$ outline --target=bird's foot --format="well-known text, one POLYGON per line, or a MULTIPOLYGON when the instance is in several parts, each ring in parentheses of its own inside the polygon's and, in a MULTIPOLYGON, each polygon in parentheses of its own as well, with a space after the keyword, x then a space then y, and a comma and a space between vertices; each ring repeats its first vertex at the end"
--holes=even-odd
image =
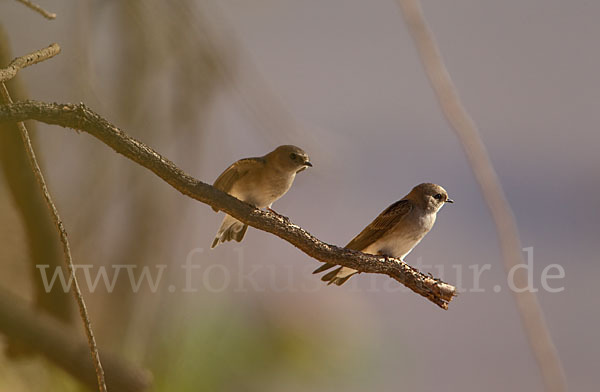
POLYGON ((277 216, 281 218, 285 221, 289 223, 290 221, 290 219, 286 216, 280 214, 272 209, 273 208, 267 207, 267 210, 277 216))
POLYGON ((383 257, 385 261, 386 262, 390 262, 391 260, 390 261, 390 256, 389 256, 386 254, 379 253, 379 255, 383 257))

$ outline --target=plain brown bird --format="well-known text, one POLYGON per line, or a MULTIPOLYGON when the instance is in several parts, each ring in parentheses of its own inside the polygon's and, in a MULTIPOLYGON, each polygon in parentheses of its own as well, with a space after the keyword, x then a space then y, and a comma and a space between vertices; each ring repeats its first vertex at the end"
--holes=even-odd
MULTIPOLYGON (((388 207, 371 223, 346 246, 346 248, 360 251, 370 254, 404 259, 432 228, 435 222, 437 212, 446 203, 453 203, 445 189, 438 185, 430 183, 423 183, 415 187, 404 198, 388 207)), ((323 276, 322 280, 329 284, 334 283, 339 286, 346 282, 350 277, 360 271, 341 266, 323 276)), ((312 273, 318 273, 337 266, 334 264, 326 263, 312 273)))
MULTIPOLYGON (((271 208, 272 204, 286 193, 290 188, 297 174, 307 168, 312 166, 307 154, 301 149, 292 145, 283 145, 278 147, 273 151, 262 157, 241 159, 231 165, 216 179, 213 186, 245 202, 260 208, 271 208)), ((247 225, 226 214, 211 246, 212 249, 220 243, 232 240, 241 241, 247 229, 247 225)))

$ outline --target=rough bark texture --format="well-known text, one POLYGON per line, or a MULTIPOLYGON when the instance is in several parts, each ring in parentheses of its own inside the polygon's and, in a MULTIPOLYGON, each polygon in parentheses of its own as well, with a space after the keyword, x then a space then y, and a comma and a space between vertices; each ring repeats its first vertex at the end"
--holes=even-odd
POLYGON ((0 123, 29 120, 35 120, 86 132, 103 142, 119 153, 150 170, 183 194, 220 210, 251 226, 273 234, 287 241, 318 261, 333 263, 355 269, 361 272, 386 274, 444 309, 456 294, 455 287, 422 273, 398 259, 388 259, 330 245, 319 240, 303 229, 269 212, 262 211, 188 175, 167 159, 146 145, 134 139, 92 111, 83 104, 65 104, 26 101, 0 106, 0 123))
POLYGON ((7 68, 0 69, 0 82, 5 82, 15 77, 18 71, 24 68, 48 59, 60 53, 60 49, 59 45, 54 43, 46 48, 33 52, 24 56, 18 57, 11 61, 7 68))

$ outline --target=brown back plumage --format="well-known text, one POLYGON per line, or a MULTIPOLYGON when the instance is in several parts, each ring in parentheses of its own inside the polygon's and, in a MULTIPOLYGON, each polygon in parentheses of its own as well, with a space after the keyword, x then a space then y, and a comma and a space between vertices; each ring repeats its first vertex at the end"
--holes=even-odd
MULTIPOLYGON (((261 157, 255 158, 246 158, 237 161, 228 167, 214 182, 213 186, 222 191, 229 194, 233 186, 239 179, 243 177, 251 170, 264 166, 266 162, 265 158, 261 157)), ((213 210, 217 212, 219 210, 213 207, 213 210)))
POLYGON ((403 199, 391 205, 376 218, 360 233, 346 245, 346 248, 360 251, 366 248, 382 237, 389 229, 399 223, 413 208, 411 203, 409 200, 403 199))

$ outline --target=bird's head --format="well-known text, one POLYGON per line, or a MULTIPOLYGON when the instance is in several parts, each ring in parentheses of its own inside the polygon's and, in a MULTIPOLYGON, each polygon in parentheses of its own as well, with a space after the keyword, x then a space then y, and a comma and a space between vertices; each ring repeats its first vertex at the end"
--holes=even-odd
POLYGON ((448 197, 447 191, 441 186, 431 183, 423 183, 413 188, 407 197, 420 205, 429 212, 436 212, 446 203, 453 203, 454 201, 448 197))
POLYGON ((274 160, 279 168, 286 171, 299 173, 309 167, 313 166, 309 159, 309 158, 305 151, 298 147, 291 145, 283 145, 278 147, 270 154, 272 159, 274 160))

